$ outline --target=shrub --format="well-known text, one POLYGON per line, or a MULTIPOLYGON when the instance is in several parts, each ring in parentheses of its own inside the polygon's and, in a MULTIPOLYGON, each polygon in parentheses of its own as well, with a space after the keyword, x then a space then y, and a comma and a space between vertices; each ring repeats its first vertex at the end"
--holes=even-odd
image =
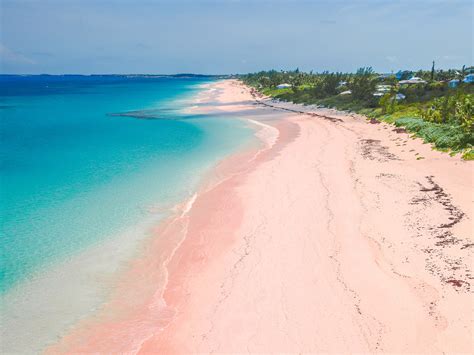
POLYGON ((474 146, 474 132, 464 130, 460 125, 451 125, 428 122, 419 118, 401 118, 394 121, 395 125, 400 127, 403 126, 408 130, 415 133, 415 135, 422 138, 426 141, 434 144, 436 148, 447 149, 452 149, 457 151, 474 146))
POLYGON ((382 109, 382 114, 391 114, 395 112, 397 108, 397 101, 394 93, 387 93, 379 100, 379 104, 382 109))
POLYGON ((455 117, 460 123, 464 130, 474 132, 474 101, 471 96, 467 95, 458 99, 455 104, 455 117))
POLYGON ((414 84, 410 85, 404 85, 400 88, 400 92, 404 94, 406 97, 407 102, 414 102, 421 101, 426 92, 426 87, 427 89, 428 85, 422 84, 414 84))
POLYGON ((421 113, 422 118, 429 122, 442 123, 447 123, 460 125, 465 131, 474 131, 474 104, 472 96, 459 93, 454 96, 447 96, 433 100, 433 105, 421 113))
POLYGON ((364 101, 371 101, 373 98, 373 94, 375 90, 376 86, 376 81, 374 77, 374 70, 370 67, 358 69, 352 80, 349 84, 349 88, 350 88, 352 92, 352 96, 356 99, 364 101))

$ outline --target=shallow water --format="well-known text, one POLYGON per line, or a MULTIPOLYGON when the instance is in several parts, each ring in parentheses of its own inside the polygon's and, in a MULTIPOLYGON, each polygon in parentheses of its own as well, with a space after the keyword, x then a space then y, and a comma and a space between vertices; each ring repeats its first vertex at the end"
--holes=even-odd
POLYGON ((191 196, 202 178, 219 160, 249 143, 254 133, 243 121, 214 117, 184 115, 180 110, 191 104, 193 97, 209 79, 203 78, 148 78, 116 76, 36 76, 32 77, 0 76, 1 152, 1 246, 0 285, 2 296, 2 336, 19 350, 36 348, 15 346, 28 340, 28 334, 37 333, 39 341, 50 341, 54 333, 77 319, 81 314, 92 310, 106 293, 100 286, 135 250, 138 242, 146 236, 147 228, 167 213, 173 205, 191 196), (70 299, 70 314, 64 316, 64 298, 70 299), (55 328, 49 332, 40 332, 44 327, 55 328), (11 327, 23 327, 24 331, 14 331, 11 327), (51 307, 50 313, 40 309, 51 307))

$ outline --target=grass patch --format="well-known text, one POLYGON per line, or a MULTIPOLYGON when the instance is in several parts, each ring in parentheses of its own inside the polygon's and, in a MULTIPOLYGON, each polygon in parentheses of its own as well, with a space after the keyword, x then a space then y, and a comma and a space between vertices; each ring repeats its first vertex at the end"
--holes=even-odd
POLYGON ((275 88, 266 88, 260 91, 265 95, 278 98, 277 97, 280 95, 282 95, 287 94, 292 92, 292 89, 290 88, 279 89, 275 88))
POLYGON ((406 117, 394 120, 394 124, 398 127, 403 127, 425 141, 433 144, 436 148, 441 150, 450 149, 456 152, 459 152, 466 149, 471 149, 474 144, 474 132, 466 132, 459 126, 454 126, 443 124, 439 124, 425 121, 421 118, 409 117, 411 118, 406 117))
POLYGON ((469 149, 462 154, 462 159, 467 160, 474 160, 474 149, 470 148, 472 149, 469 149))

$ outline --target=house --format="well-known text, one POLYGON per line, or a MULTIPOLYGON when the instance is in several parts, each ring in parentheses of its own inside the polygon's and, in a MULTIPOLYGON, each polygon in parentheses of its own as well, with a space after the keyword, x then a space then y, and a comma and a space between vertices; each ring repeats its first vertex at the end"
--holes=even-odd
POLYGON ((351 90, 346 90, 348 91, 344 91, 339 94, 340 95, 348 95, 352 94, 351 90))
POLYGON ((392 86, 390 85, 377 85, 376 88, 376 92, 372 95, 376 97, 381 97, 388 93, 392 90, 392 86))
POLYGON ((413 75, 413 72, 407 70, 403 71, 399 70, 395 75, 396 79, 399 80, 405 80, 413 75))
POLYGON ((463 80, 464 83, 474 83, 474 74, 468 74, 463 80))
POLYGON ((291 88, 291 85, 286 83, 283 83, 276 86, 277 89, 282 89, 291 88))
POLYGON ((448 83, 448 87, 451 88, 455 88, 459 85, 460 81, 461 80, 455 79, 451 80, 448 83))
MULTIPOLYGON (((403 100, 407 97, 404 94, 398 93, 396 95, 391 97, 391 100, 392 102, 395 97, 395 100, 400 101, 398 100, 403 100)), ((385 93, 381 92, 376 92, 372 95, 376 97, 381 97, 385 95, 385 93)))
POLYGON ((384 92, 382 93, 390 92, 392 87, 391 85, 377 85, 376 88, 377 92, 384 92))
POLYGON ((414 76, 407 80, 403 80, 399 81, 399 84, 418 84, 424 84, 428 83, 424 80, 418 77, 414 77, 414 76))

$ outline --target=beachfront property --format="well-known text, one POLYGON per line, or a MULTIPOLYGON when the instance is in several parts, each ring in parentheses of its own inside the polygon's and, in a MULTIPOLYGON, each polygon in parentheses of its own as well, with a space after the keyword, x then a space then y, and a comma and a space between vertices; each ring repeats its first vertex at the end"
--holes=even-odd
POLYGON ((413 73, 412 71, 406 70, 399 70, 395 75, 396 79, 400 81, 401 80, 405 80, 411 77, 412 77, 413 73))
POLYGON ((384 96, 385 94, 390 92, 391 91, 393 86, 391 85, 385 85, 381 84, 383 85, 377 85, 376 87, 376 91, 373 95, 373 96, 380 97, 384 96))
POLYGON ((377 91, 382 92, 390 92, 391 88, 392 90, 392 85, 377 85, 376 87, 377 91))
POLYGON ((448 87, 450 88, 454 88, 458 87, 458 86, 460 82, 460 80, 458 79, 453 79, 448 82, 448 87))
POLYGON ((399 84, 403 85, 404 84, 412 85, 413 84, 425 84, 428 82, 418 77, 416 77, 414 76, 409 79, 405 80, 401 80, 400 79, 399 84))
POLYGON ((464 83, 474 83, 474 73, 472 74, 468 74, 463 80, 464 83))

